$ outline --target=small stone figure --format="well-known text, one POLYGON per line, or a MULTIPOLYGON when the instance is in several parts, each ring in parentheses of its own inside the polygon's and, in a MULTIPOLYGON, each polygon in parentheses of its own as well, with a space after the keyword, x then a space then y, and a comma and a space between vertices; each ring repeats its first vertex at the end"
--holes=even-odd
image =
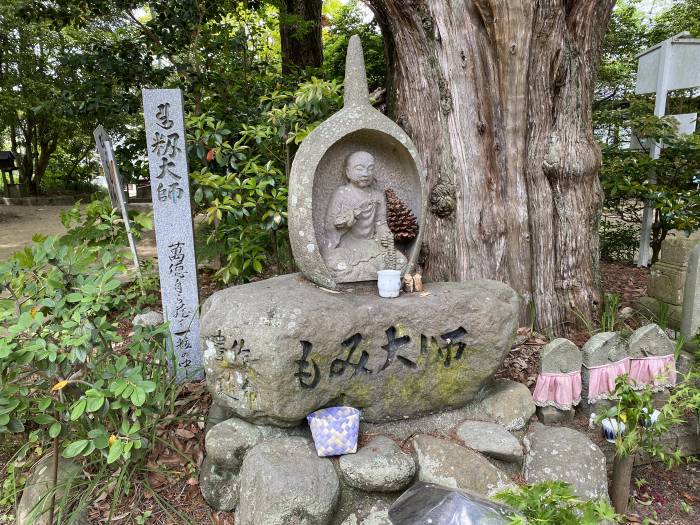
POLYGON ((333 194, 327 210, 325 224, 328 241, 325 251, 326 262, 336 282, 349 282, 369 280, 376 280, 378 270, 388 269, 387 263, 394 264, 395 268, 401 270, 407 265, 407 259, 399 252, 395 250, 395 256, 389 253, 393 244, 393 235, 386 224, 386 206, 383 192, 375 187, 375 157, 369 153, 364 151, 357 151, 347 156, 345 163, 345 174, 349 183, 337 188, 333 194))

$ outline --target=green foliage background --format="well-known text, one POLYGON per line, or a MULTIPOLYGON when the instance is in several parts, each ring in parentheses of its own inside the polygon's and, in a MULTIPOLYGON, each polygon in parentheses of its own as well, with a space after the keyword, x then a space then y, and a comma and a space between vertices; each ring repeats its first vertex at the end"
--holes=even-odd
MULTIPOLYGON (((700 139, 698 134, 679 136, 675 127, 675 120, 670 117, 658 118, 654 116, 654 95, 634 95, 634 87, 638 52, 686 30, 696 37, 700 36, 700 0, 679 1, 652 17, 642 11, 643 1, 621 0, 617 4, 610 23, 598 76, 594 104, 594 130, 601 143, 603 159, 600 177, 605 196, 601 236, 601 256, 605 259, 631 262, 637 245, 644 201, 650 202, 655 212, 651 242, 653 252, 652 263, 658 258, 661 243, 669 231, 676 229, 692 232, 700 227, 700 139), (664 144, 660 158, 653 162, 649 157, 649 143, 643 139, 656 140, 664 144), (644 145, 640 152, 628 148, 633 133, 644 145), (647 182, 652 175, 656 177, 656 183, 647 182)), ((700 111, 700 89, 674 91, 669 93, 666 111, 667 115, 700 111)))

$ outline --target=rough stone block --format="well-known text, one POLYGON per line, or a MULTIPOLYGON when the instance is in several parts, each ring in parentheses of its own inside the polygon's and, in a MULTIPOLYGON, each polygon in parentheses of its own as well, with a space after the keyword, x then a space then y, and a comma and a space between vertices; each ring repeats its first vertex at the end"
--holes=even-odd
POLYGON ((566 410, 560 410, 552 406, 547 406, 545 407, 537 407, 537 415, 539 420, 545 425, 549 425, 569 422, 572 421, 575 413, 574 409, 566 410))
POLYGON ((289 429, 281 429, 277 427, 262 425, 254 425, 238 418, 233 417, 216 425, 206 434, 205 445, 207 457, 217 465, 230 469, 237 473, 248 450, 259 443, 271 439, 289 436, 301 436, 304 430, 300 427, 289 429))
POLYGON ((362 431, 371 434, 381 434, 390 435, 401 440, 406 440, 417 434, 427 434, 448 437, 452 435, 457 426, 466 420, 491 422, 506 426, 510 424, 513 431, 515 426, 528 421, 532 415, 535 407, 528 389, 524 385, 503 379, 494 381, 495 385, 489 385, 480 392, 477 400, 471 402, 462 408, 442 411, 422 417, 386 422, 370 423, 362 421, 362 431))
POLYGON ((652 297, 656 298, 663 302, 676 305, 682 305, 683 301, 683 294, 686 276, 686 271, 685 266, 672 265, 659 261, 652 266, 648 289, 648 294, 652 297))
POLYGON ((634 358, 639 357, 666 356, 674 353, 675 345, 670 339, 664 330, 663 330, 656 324, 649 324, 641 327, 634 331, 631 335, 628 342, 628 347, 629 355, 634 358))
POLYGON ((450 441, 426 435, 419 435, 411 439, 417 466, 418 480, 464 490, 470 490, 480 494, 489 496, 513 485, 507 475, 502 472, 494 466, 482 455, 450 441))
POLYGON ((351 486, 365 491, 384 492, 391 492, 404 489, 411 481, 415 473, 415 464, 411 456, 403 452, 394 441, 385 436, 378 436, 354 454, 343 455, 339 459, 339 468, 344 482, 351 486))
MULTIPOLYGON (((51 498, 46 495, 51 491, 53 457, 48 453, 37 462, 26 482, 17 509, 17 525, 49 525, 48 513, 51 498)), ((59 457, 59 464, 57 481, 56 498, 57 503, 61 501, 67 491, 77 490, 84 482, 81 466, 73 461, 59 457)), ((87 517, 83 514, 76 520, 76 525, 87 525, 87 517)), ((64 513, 63 518, 67 518, 64 513)))
POLYGON ((392 521, 389 519, 388 512, 389 506, 380 501, 374 505, 370 506, 368 510, 361 509, 352 513, 343 521, 341 525, 393 525, 392 521))
POLYGON ((517 463, 522 462, 523 456, 523 452, 522 447, 518 439, 509 432, 501 425, 494 423, 475 421, 466 421, 458 427, 456 432, 458 437, 466 446, 490 457, 508 462, 517 463))
POLYGON ((148 310, 136 315, 133 320, 132 323, 133 326, 154 327, 159 325, 163 323, 164 321, 162 313, 155 311, 148 310))
POLYGON ((234 509, 238 503, 239 499, 239 478, 237 473, 230 469, 217 465, 207 456, 201 464, 199 476, 199 485, 202 495, 207 503, 216 510, 225 511, 230 511, 234 509))
POLYGON ((312 411, 331 404, 353 406, 361 410, 366 421, 384 421, 417 416, 466 405, 493 375, 509 350, 517 328, 519 299, 516 293, 505 284, 487 280, 459 283, 434 283, 426 286, 427 293, 406 295, 393 299, 381 299, 374 288, 346 293, 332 293, 315 286, 296 273, 215 292, 204 304, 201 317, 207 385, 216 403, 229 407, 240 417, 252 422, 291 426, 298 424, 312 411))
POLYGON ((667 236, 662 243, 659 260, 665 263, 684 267, 687 265, 689 256, 694 247, 700 244, 700 238, 692 237, 687 237, 682 233, 676 236, 667 236))
POLYGON ((587 341, 582 348, 583 357, 582 378, 582 397, 581 406, 584 407, 588 404, 588 396, 590 380, 590 368, 611 364, 623 360, 628 354, 628 350, 626 342, 615 332, 603 332, 596 334, 587 341))
POLYGON ((401 492, 388 493, 368 492, 355 488, 341 482, 340 495, 333 517, 331 521, 331 525, 347 525, 348 523, 352 525, 383 525, 383 521, 375 521, 378 513, 386 512, 391 504, 401 495, 401 492))
POLYGON ((681 327, 681 333, 688 339, 692 339, 700 330, 700 244, 692 252, 689 259, 687 280, 685 284, 683 308, 681 327))
POLYGON ((586 342, 582 348, 583 358, 583 365, 590 367, 605 365, 609 363, 617 362, 627 357, 628 353, 627 347, 624 340, 615 332, 601 332, 593 336, 586 342))
POLYGON ((480 401, 475 404, 476 411, 479 415, 479 419, 501 424, 508 430, 518 430, 524 427, 535 412, 536 407, 529 389, 523 384, 505 379, 501 379, 491 382, 480 394, 480 401))
POLYGON ((582 361, 582 354, 578 347, 572 342, 564 338, 556 338, 542 348, 540 356, 541 362, 540 371, 543 373, 564 373, 573 372, 581 369, 582 361))
POLYGON ((583 434, 566 427, 544 427, 526 436, 524 441, 526 452, 523 475, 528 484, 546 481, 563 481, 569 483, 577 496, 588 499, 608 498, 607 489, 608 484, 605 454, 583 434))
POLYGON ((330 460, 318 457, 310 442, 300 437, 292 437, 271 440, 257 445, 249 451, 244 460, 240 473, 240 502, 236 518, 236 525, 288 525, 299 523, 310 525, 326 525, 330 522, 338 498, 340 485, 336 472, 330 460))

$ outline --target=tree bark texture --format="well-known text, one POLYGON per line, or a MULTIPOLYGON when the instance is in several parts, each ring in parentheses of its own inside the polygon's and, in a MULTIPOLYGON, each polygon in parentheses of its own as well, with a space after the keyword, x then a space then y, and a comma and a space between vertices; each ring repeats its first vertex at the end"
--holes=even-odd
POLYGON ((282 74, 288 74, 297 69, 303 69, 307 67, 320 67, 323 62, 321 22, 322 0, 282 0, 280 8, 280 29, 282 60, 282 74))
POLYGON ((12 147, 13 153, 18 160, 20 176, 20 183, 24 186, 23 191, 32 195, 39 195, 44 174, 48 167, 51 156, 56 150, 58 143, 58 134, 50 128, 48 121, 42 117, 38 117, 29 112, 18 122, 21 135, 21 141, 17 141, 13 134, 12 147), (23 151, 17 146, 23 146, 23 151))
POLYGON ((597 226, 603 198, 597 176, 602 157, 593 136, 591 116, 593 85, 604 34, 615 0, 369 0, 384 33, 389 69, 389 112, 413 139, 425 164, 431 194, 424 238, 425 275, 432 280, 460 280, 488 278, 509 282, 523 297, 523 321, 528 303, 533 302, 539 327, 561 332, 566 323, 591 314, 599 299, 598 244, 597 226))

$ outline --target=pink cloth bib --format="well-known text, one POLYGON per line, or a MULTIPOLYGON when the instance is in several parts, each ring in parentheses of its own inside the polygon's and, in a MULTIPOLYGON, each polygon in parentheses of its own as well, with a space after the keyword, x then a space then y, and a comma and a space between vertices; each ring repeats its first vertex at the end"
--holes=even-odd
POLYGON ((580 370, 567 373, 539 373, 533 396, 536 405, 541 407, 552 406, 562 410, 568 410, 580 403, 581 397, 582 383, 580 370))
POLYGON ((651 385, 657 387, 667 387, 676 385, 676 372, 674 355, 667 355, 665 356, 655 356, 635 358, 631 358, 630 369, 630 380, 638 385, 651 385))
POLYGON ((617 362, 593 367, 586 367, 589 371, 589 381, 587 398, 589 403, 594 403, 601 399, 610 399, 615 389, 615 379, 619 376, 630 372, 630 358, 625 358, 617 362))

